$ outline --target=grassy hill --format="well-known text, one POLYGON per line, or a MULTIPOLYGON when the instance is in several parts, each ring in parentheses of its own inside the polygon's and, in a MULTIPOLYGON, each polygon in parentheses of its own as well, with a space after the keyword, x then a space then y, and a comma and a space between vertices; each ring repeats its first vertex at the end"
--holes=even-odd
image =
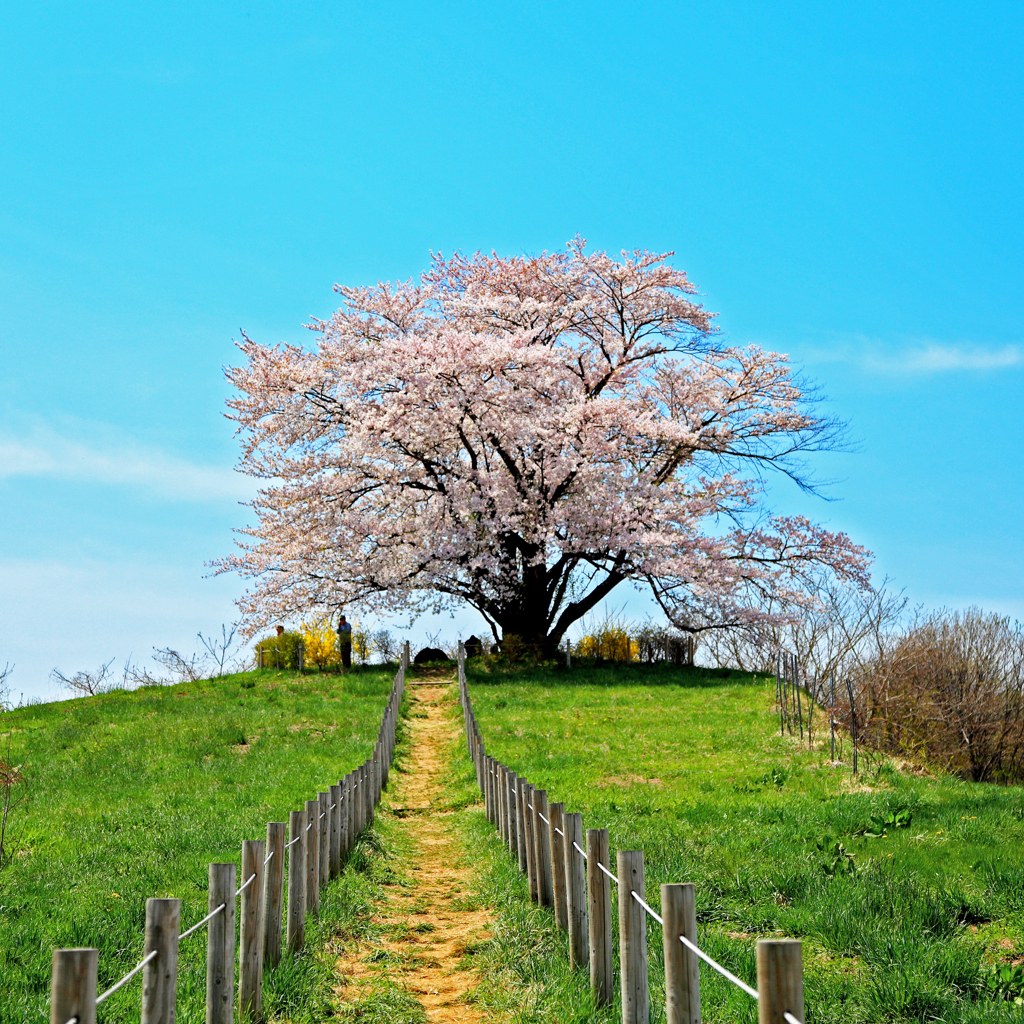
MULTIPOLYGON (((28 780, 17 788, 7 836, 15 856, 0 872, 0 1022, 47 1022, 50 958, 53 947, 99 946, 100 991, 136 964, 142 951, 145 899, 151 896, 181 897, 183 927, 206 915, 207 864, 239 859, 241 840, 264 838, 267 820, 279 821, 369 756, 391 682, 391 671, 366 669, 342 677, 260 672, 189 684, 149 688, 21 709, 0 715, 0 741, 28 780)), ((205 1019, 205 942, 201 937, 181 946, 178 1019, 184 1023, 205 1019)), ((284 964, 266 993, 271 1010, 301 1002, 315 1020, 315 962, 284 964)), ((138 1020, 138 982, 114 995, 102 1008, 103 1022, 138 1020)), ((328 898, 320 916, 322 927, 338 916, 355 912, 362 897, 350 892, 346 899, 328 898)), ((310 948, 316 947, 317 933, 311 922, 310 948)))
MULTIPOLYGON (((772 681, 742 674, 636 667, 511 671, 479 666, 469 669, 471 696, 489 752, 548 791, 548 797, 583 813, 584 827, 609 827, 612 848, 645 851, 648 898, 656 907, 660 882, 694 881, 703 946, 726 966, 753 982, 755 939, 781 933, 803 941, 809 1022, 1021 1020, 1024 1010, 986 989, 991 965, 1020 963, 1024 955, 1024 790, 973 784, 876 759, 855 779, 848 765, 830 765, 827 745, 807 746, 779 732, 772 681)), ((585 978, 567 978, 561 948, 530 974, 548 924, 528 923, 502 894, 517 889, 485 821, 471 827, 480 859, 491 857, 490 894, 505 906, 483 999, 501 1006, 513 966, 543 989, 531 1019, 569 1021, 615 1019, 616 1013, 593 1013, 585 978)), ((750 999, 705 968, 701 979, 705 1021, 756 1021, 756 1010, 750 999)), ((663 1013, 660 932, 649 937, 654 1019, 663 1013)), ((463 751, 459 778, 468 797, 471 767, 463 751)))

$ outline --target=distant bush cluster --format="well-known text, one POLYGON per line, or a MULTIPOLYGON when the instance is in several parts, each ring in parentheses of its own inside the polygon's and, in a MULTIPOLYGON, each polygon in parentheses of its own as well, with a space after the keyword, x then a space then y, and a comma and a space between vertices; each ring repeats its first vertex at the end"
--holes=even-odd
POLYGON ((978 609, 908 612, 906 598, 885 588, 859 592, 831 584, 817 587, 814 603, 797 619, 779 616, 775 623, 761 623, 754 629, 729 629, 701 634, 703 658, 720 666, 773 673, 781 649, 795 653, 807 688, 819 703, 828 708, 835 694, 833 714, 837 722, 857 732, 859 741, 874 749, 929 761, 974 781, 1024 782, 1024 629, 1007 618, 978 609))
POLYGON ((1024 782, 1024 629, 1007 619, 975 608, 964 612, 941 611, 917 617, 906 629, 886 638, 875 655, 858 668, 855 689, 865 739, 882 749, 921 757, 975 781, 1024 782))
MULTIPOLYGON (((338 634, 329 617, 324 616, 302 622, 298 630, 284 632, 258 640, 254 647, 256 663, 266 668, 273 668, 297 670, 301 667, 323 670, 337 669, 342 663, 338 634)), ((372 632, 353 624, 352 635, 352 656, 360 664, 367 664, 375 655, 383 664, 397 659, 398 645, 390 632, 384 629, 372 632)))

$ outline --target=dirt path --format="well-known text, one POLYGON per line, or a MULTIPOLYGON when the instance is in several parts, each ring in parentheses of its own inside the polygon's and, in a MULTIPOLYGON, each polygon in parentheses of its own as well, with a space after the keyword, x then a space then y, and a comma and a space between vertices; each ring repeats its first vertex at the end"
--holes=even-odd
POLYGON ((456 731, 447 716, 445 693, 450 681, 437 684, 409 683, 411 703, 408 773, 392 773, 391 813, 397 818, 396 826, 406 830, 411 852, 407 865, 409 885, 389 887, 387 902, 375 920, 384 926, 384 937, 362 945, 339 962, 344 1000, 357 1000, 382 969, 420 1002, 431 1022, 476 1022, 484 1019, 475 1005, 461 1001, 479 982, 475 971, 464 968, 465 949, 487 937, 488 912, 468 908, 470 869, 461 865, 463 851, 451 834, 452 814, 438 808, 442 791, 443 750, 456 731))

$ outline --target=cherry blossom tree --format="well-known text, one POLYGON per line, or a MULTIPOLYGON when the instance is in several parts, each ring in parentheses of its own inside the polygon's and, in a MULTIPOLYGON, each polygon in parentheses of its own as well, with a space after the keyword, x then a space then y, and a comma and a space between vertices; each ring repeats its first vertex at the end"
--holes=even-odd
POLYGON ((343 304, 331 319, 307 325, 318 335, 315 347, 261 345, 243 335, 244 365, 227 370, 237 393, 228 403, 243 443, 240 469, 266 482, 253 504, 258 525, 242 531, 236 553, 216 564, 255 581, 240 603, 250 630, 290 616, 355 604, 368 610, 418 612, 468 603, 482 614, 495 632, 554 649, 570 626, 627 580, 648 588, 673 624, 691 632, 757 622, 767 594, 774 609, 798 608, 807 598, 803 582, 824 572, 866 587, 869 555, 845 537, 798 517, 775 516, 766 504, 765 481, 770 470, 786 474, 801 487, 814 489, 802 458, 841 443, 840 425, 816 412, 814 399, 779 353, 724 345, 685 274, 666 263, 673 253, 624 252, 618 261, 576 239, 563 251, 537 257, 437 256, 418 282, 335 288, 343 304))

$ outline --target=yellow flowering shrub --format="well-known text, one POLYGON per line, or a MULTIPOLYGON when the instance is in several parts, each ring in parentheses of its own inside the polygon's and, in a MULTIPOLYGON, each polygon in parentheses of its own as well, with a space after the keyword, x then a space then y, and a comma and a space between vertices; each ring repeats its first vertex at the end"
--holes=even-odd
POLYGON ((341 660, 337 634, 328 617, 320 617, 301 624, 301 632, 304 643, 304 659, 306 665, 315 666, 319 669, 338 666, 341 660))
POLYGON ((639 661, 638 643, 630 638, 626 629, 615 625, 607 625, 579 639, 572 649, 576 657, 620 661, 639 661))

